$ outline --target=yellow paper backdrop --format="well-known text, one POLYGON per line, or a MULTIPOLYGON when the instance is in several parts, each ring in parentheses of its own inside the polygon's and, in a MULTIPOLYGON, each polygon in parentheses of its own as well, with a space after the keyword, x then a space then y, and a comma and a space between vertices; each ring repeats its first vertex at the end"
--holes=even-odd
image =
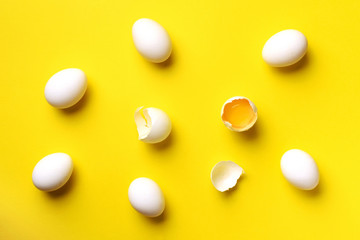
POLYGON ((113 0, 1 0, 0 5, 0 134, 0 240, 117 239, 359 239, 360 189, 359 129, 360 107, 360 1, 354 0, 251 1, 205 0, 157 1, 133 0, 129 1, 113 0), (145 61, 134 49, 131 34, 132 23, 143 16, 154 19, 167 28, 175 48, 169 63, 156 65, 145 61), (55 72, 70 67, 81 68, 87 74, 89 85, 85 98, 72 110, 56 110, 46 102, 43 92, 46 82, 55 72), (289 28, 300 30, 307 36, 309 43, 308 55, 294 67, 283 69, 271 68, 264 63, 261 56, 262 47, 268 38, 277 32, 289 28), (280 170, 280 159, 285 150, 299 148, 311 154, 319 166, 321 178, 319 188, 309 193, 297 190, 285 181, 280 170), (52 193, 44 193, 34 187, 31 180, 32 169, 42 157, 55 152, 65 152, 72 156, 75 167, 71 180, 62 190, 52 193), (131 181, 138 177, 149 177, 159 184, 166 196, 166 212, 159 219, 149 219, 134 211, 128 202, 127 190, 131 181), (169 140, 160 145, 149 145, 138 141, 133 115, 138 106, 157 107, 168 113, 173 123, 173 131, 169 140), (254 128, 247 133, 235 133, 228 130, 220 120, 220 110, 226 99, 238 95, 248 97, 258 106, 259 118, 254 128), (246 173, 239 181, 236 189, 228 193, 220 193, 211 185, 210 172, 215 163, 224 160, 231 160, 243 167, 246 173))

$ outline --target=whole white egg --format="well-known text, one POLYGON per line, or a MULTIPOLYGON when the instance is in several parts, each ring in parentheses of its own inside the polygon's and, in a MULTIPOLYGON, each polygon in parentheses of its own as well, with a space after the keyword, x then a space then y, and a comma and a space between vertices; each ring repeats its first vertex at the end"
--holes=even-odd
POLYGON ((54 107, 61 109, 67 108, 72 106, 76 104, 83 96, 87 88, 87 79, 85 74, 82 70, 75 68, 69 68, 58 72, 51 77, 48 81, 45 87, 45 97, 48 103, 54 107))
POLYGON ((39 161, 36 165, 33 170, 32 177, 33 184, 39 189, 43 191, 52 191, 56 190, 60 188, 67 182, 71 175, 73 170, 73 163, 71 158, 68 154, 62 153, 54 153, 45 157, 39 161))
POLYGON ((297 62, 305 55, 307 51, 308 43, 306 38, 304 34, 299 31, 291 29, 287 29, 277 33, 270 38, 265 44, 262 51, 262 56, 266 63, 272 66, 277 67, 285 67, 293 64, 297 62))
POLYGON ((291 184, 300 189, 307 190, 312 190, 318 185, 319 181, 319 171, 316 163, 312 157, 307 153, 301 150, 296 149, 292 149, 285 152, 281 159, 281 170, 284 176, 291 184))
POLYGON ((149 217, 156 217, 162 214, 165 207, 165 203, 164 196, 160 188, 157 183, 152 180, 148 178, 142 177, 143 178, 138 178, 133 181, 130 185, 128 191, 128 197, 131 204, 133 208, 142 214, 149 217))
POLYGON ((156 63, 162 62, 168 59, 171 54, 172 48, 171 40, 167 32, 160 24, 153 20, 146 18, 142 18, 135 22, 132 28, 132 33, 133 41, 137 50, 143 57, 149 61, 156 63))

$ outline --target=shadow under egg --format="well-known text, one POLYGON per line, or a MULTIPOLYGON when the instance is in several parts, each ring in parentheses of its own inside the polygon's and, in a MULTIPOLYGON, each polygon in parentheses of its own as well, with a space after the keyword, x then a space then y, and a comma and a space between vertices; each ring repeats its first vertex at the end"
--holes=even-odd
POLYGON ((86 105, 88 105, 89 99, 91 96, 91 89, 89 88, 88 87, 82 98, 74 105, 68 108, 62 109, 60 109, 62 113, 68 115, 72 115, 81 112, 84 108, 85 110, 86 105))
POLYGON ((293 73, 306 69, 306 68, 309 64, 309 53, 306 53, 299 61, 294 64, 290 65, 291 66, 281 67, 272 67, 274 70, 275 71, 279 73, 288 74, 293 73))
POLYGON ((73 170, 72 174, 67 182, 60 188, 54 191, 48 192, 46 192, 47 196, 54 199, 58 199, 67 195, 71 192, 74 187, 76 183, 77 173, 73 170))

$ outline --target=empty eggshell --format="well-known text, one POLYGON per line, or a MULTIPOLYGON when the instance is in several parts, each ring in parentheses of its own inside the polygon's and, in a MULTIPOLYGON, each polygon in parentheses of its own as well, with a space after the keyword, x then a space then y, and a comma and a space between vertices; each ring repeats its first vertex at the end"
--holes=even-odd
POLYGON ((70 68, 58 72, 51 77, 48 81, 45 87, 45 97, 48 103, 54 107, 61 109, 70 107, 74 105, 82 98, 85 93, 87 86, 87 79, 85 74, 82 70, 74 68, 70 68))
POLYGON ((296 30, 288 29, 277 33, 270 38, 265 44, 262 51, 262 55, 265 62, 271 66, 278 67, 285 67, 293 64, 297 62, 305 55, 307 50, 308 44, 307 40, 304 34, 296 30))
POLYGON ((254 103, 245 97, 237 96, 227 100, 224 104, 221 111, 221 116, 222 120, 226 127, 233 131, 240 132, 245 131, 249 129, 254 125, 258 118, 257 109, 254 103))
POLYGON ((141 107, 136 110, 135 115, 135 121, 137 128, 139 136, 139 140, 148 143, 158 143, 164 140, 168 137, 170 133, 172 128, 170 119, 167 114, 163 111, 157 108, 152 108, 154 107, 148 108, 141 107))
POLYGON ((147 60, 155 63, 159 63, 164 61, 168 59, 172 51, 172 47, 171 40, 167 32, 160 24, 153 20, 146 18, 142 18, 135 22, 132 28, 132 33, 133 41, 138 52, 147 60))
POLYGON ((33 170, 32 177, 33 184, 40 190, 45 191, 52 191, 56 190, 60 188, 67 182, 71 175, 73 170, 73 164, 72 160, 70 156, 64 153, 54 153, 45 157, 39 161, 36 165, 33 170))
POLYGON ((128 191, 128 196, 130 203, 135 210, 146 216, 151 217, 156 217, 162 214, 164 210, 165 206, 165 200, 162 191, 156 182, 148 178, 142 177, 143 178, 138 178, 133 181, 130 185, 128 191))
POLYGON ((285 152, 281 159, 281 170, 284 176, 291 184, 300 189, 305 190, 312 190, 318 185, 319 181, 319 171, 316 163, 312 157, 307 153, 301 150, 296 149, 292 149, 285 152))
POLYGON ((217 190, 221 192, 227 191, 228 190, 236 185, 238 180, 244 172, 242 168, 238 165, 235 163, 231 161, 221 161, 216 164, 213 168, 211 172, 211 179, 212 183, 217 190))

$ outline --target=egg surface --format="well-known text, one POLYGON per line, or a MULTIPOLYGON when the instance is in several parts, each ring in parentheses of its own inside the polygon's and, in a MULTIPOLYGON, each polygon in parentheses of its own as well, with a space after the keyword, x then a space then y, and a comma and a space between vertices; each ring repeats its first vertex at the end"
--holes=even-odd
POLYGON ((62 153, 54 153, 45 157, 39 161, 36 165, 33 170, 32 177, 33 184, 40 190, 45 191, 54 191, 60 188, 67 182, 71 175, 73 170, 73 163, 71 158, 68 154, 62 153))
POLYGON ((135 22, 132 28, 132 33, 133 41, 138 52, 146 59, 151 62, 158 63, 163 62, 168 59, 171 54, 172 50, 172 45, 171 40, 167 32, 160 24, 153 20, 146 18, 142 18, 135 22))
POLYGON ((85 74, 82 70, 75 68, 68 68, 70 69, 65 69, 54 74, 48 81, 45 87, 45 98, 49 104, 56 108, 62 109, 70 107, 74 105, 82 98, 86 91, 87 87, 87 79, 85 74))
POLYGON ((262 51, 262 55, 265 62, 271 66, 278 67, 285 67, 293 64, 299 61, 307 52, 308 42, 304 34, 296 30, 288 29, 277 33, 270 38, 265 44, 262 51))
POLYGON ((281 159, 281 170, 284 176, 291 184, 300 189, 307 190, 312 190, 318 185, 319 181, 319 171, 317 165, 311 156, 307 153, 301 150, 296 149, 292 149, 285 152, 281 159))
POLYGON ((142 214, 149 217, 156 217, 162 214, 164 210, 165 206, 165 202, 163 193, 158 184, 149 178, 142 177, 134 180, 130 185, 128 191, 128 197, 131 204, 133 208, 142 214))

